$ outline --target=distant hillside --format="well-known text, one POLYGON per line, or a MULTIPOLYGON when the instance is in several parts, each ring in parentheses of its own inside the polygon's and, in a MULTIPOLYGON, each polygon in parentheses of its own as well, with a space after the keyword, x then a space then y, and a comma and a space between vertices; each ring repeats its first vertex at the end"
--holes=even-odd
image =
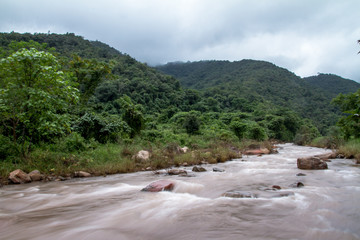
POLYGON ((57 52, 64 56, 70 57, 74 54, 76 54, 83 58, 111 59, 124 56, 124 54, 104 43, 97 41, 90 41, 85 39, 81 36, 76 35, 73 33, 59 34, 51 33, 53 34, 37 33, 33 34, 29 33, 20 33, 13 32, 9 33, 0 33, 0 47, 6 47, 13 41, 19 42, 22 41, 26 42, 33 41, 40 43, 46 43, 49 48, 55 48, 57 52))
POLYGON ((302 79, 291 72, 285 69, 268 62, 251 60, 243 60, 234 62, 224 61, 207 61, 180 63, 171 63, 157 67, 157 69, 178 79, 183 86, 208 92, 214 92, 214 89, 221 89, 216 91, 225 97, 234 95, 242 99, 261 102, 269 102, 275 105, 289 108, 296 111, 302 116, 314 120, 318 128, 323 130, 328 126, 335 124, 341 113, 333 106, 330 103, 334 96, 333 92, 327 92, 325 87, 321 89, 313 87, 309 82, 302 79))
POLYGON ((355 92, 360 88, 360 83, 353 81, 354 80, 345 79, 339 76, 331 74, 318 74, 320 75, 303 78, 306 82, 327 92, 332 93, 334 97, 338 95, 339 93, 343 93, 343 94, 355 92))
MULTIPOLYGON (((34 34, 26 33, 24 34, 12 32, 13 33, 0 33, 0 53, 5 56, 11 42, 25 42, 34 41, 42 44, 45 43, 48 47, 53 48, 62 60, 64 67, 69 68, 66 65, 73 61, 78 61, 77 64, 82 67, 81 72, 86 77, 91 75, 91 78, 97 78, 103 63, 109 64, 112 71, 112 76, 104 77, 96 83, 95 89, 91 104, 98 104, 102 105, 113 101, 125 94, 129 96, 135 103, 142 104, 146 111, 157 111, 166 108, 170 105, 182 106, 184 103, 183 98, 186 98, 186 92, 181 89, 179 81, 152 68, 135 60, 135 59, 99 41, 90 41, 83 38, 72 33, 62 34, 43 34, 45 33, 34 34), (74 55, 82 57, 81 61, 75 60, 74 55)), ((112 112, 111 107, 107 106, 106 110, 112 112)))

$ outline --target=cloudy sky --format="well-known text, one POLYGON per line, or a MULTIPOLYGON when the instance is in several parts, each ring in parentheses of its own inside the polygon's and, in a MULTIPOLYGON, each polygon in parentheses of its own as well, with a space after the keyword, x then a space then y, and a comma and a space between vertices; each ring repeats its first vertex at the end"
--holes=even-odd
POLYGON ((332 73, 360 82, 360 45, 356 43, 360 36, 360 0, 354 0, 100 0, 0 0, 0 32, 44 32, 61 33, 72 32, 90 40, 98 40, 106 43, 122 52, 130 55, 140 61, 151 65, 176 61, 219 60, 231 60, 252 59, 269 61, 286 68, 302 77, 324 73, 332 73))

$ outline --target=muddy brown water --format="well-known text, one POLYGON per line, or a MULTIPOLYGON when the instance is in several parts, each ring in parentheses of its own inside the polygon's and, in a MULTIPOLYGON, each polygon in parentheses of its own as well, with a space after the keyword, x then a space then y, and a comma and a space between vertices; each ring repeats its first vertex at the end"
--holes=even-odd
MULTIPOLYGON (((284 144, 280 145, 279 154, 259 156, 250 156, 216 165, 203 165, 208 172, 194 173, 195 177, 166 176, 162 174, 156 175, 151 172, 144 172, 83 179, 78 179, 62 182, 36 183, 0 187, 0 239, 20 240, 25 239, 137 239, 340 239, 360 239, 360 168, 354 164, 352 160, 338 159, 329 162, 329 170, 307 171, 297 169, 296 158, 324 153, 329 150, 284 144), (252 191, 266 188, 273 185, 280 185, 283 191, 293 191, 294 195, 277 198, 234 198, 222 197, 223 193, 230 190, 252 191), (159 179, 172 179, 175 183, 174 192, 147 193, 139 191, 148 184, 159 179), (289 186, 300 181, 305 185, 302 189, 289 186), (212 172, 213 167, 223 168, 226 172, 212 172), (307 176, 296 176, 302 172, 307 176)), ((191 167, 186 169, 191 172, 191 167)))

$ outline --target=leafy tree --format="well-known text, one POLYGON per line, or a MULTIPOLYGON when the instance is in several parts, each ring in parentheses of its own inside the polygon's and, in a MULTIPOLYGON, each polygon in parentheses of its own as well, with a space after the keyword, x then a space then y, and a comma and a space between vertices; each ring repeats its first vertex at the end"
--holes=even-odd
POLYGON ((14 143, 21 137, 21 141, 36 142, 43 140, 48 140, 54 136, 58 136, 70 131, 70 118, 66 113, 70 104, 75 103, 78 99, 78 90, 71 86, 68 76, 60 70, 60 66, 54 56, 49 53, 32 48, 30 49, 22 49, 5 58, 1 59, 0 66, 0 114, 3 126, 4 133, 12 136, 14 143))
POLYGON ((340 107, 341 111, 345 113, 346 115, 341 118, 338 123, 345 135, 345 138, 348 139, 352 136, 356 137, 356 138, 360 137, 360 88, 357 92, 344 95, 345 94, 340 94, 334 99, 333 99, 332 103, 340 107))
POLYGON ((81 136, 88 140, 92 138, 96 140, 101 143, 105 143, 109 141, 114 142, 116 141, 119 134, 123 134, 125 136, 130 133, 130 129, 128 125, 117 116, 109 115, 105 116, 98 114, 86 112, 81 118, 79 118, 76 122, 74 129, 81 134, 81 136))
POLYGON ((86 103, 89 98, 94 94, 95 90, 102 80, 111 73, 111 67, 109 64, 93 59, 94 60, 83 59, 75 54, 72 61, 70 61, 70 69, 73 73, 75 77, 76 81, 79 85, 79 89, 81 94, 81 102, 86 103))
POLYGON ((239 139, 240 140, 244 138, 246 133, 248 129, 248 128, 247 124, 244 123, 239 121, 235 121, 231 122, 230 128, 232 129, 235 134, 239 139))
POLYGON ((192 135, 198 133, 200 129, 200 121, 198 117, 198 112, 194 111, 190 111, 186 116, 184 120, 184 127, 187 133, 192 135))
POLYGON ((304 123, 299 129, 296 135, 295 134, 294 142, 299 145, 303 145, 310 144, 312 140, 320 136, 320 134, 318 130, 309 120, 305 120, 304 123))
POLYGON ((267 138, 267 136, 264 128, 260 126, 256 123, 252 123, 254 124, 249 124, 248 135, 249 138, 252 139, 260 141, 266 140, 267 138))
POLYGON ((131 98, 125 95, 124 96, 118 99, 117 102, 119 103, 123 110, 123 120, 128 124, 131 129, 130 136, 132 138, 137 134, 144 128, 145 124, 145 120, 142 111, 142 106, 138 104, 136 105, 132 102, 131 98))

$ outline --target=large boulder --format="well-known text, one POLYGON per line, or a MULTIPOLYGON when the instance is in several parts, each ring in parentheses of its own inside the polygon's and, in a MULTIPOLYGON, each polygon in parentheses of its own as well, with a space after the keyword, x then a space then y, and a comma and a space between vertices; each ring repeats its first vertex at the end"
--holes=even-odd
POLYGON ((137 161, 141 162, 145 162, 149 160, 151 155, 149 151, 143 150, 142 150, 138 152, 133 158, 137 161))
POLYGON ((322 160, 318 157, 310 156, 312 157, 298 158, 297 161, 297 166, 299 169, 308 170, 317 170, 328 169, 327 163, 323 160, 322 160))
POLYGON ((44 175, 39 172, 41 171, 35 170, 34 170, 28 174, 32 181, 40 181, 44 179, 44 175))
POLYGON ((167 191, 172 191, 174 187, 174 182, 173 182, 169 180, 159 180, 157 181, 152 183, 147 186, 140 191, 154 192, 167 191))
POLYGON ((12 171, 9 175, 9 179, 12 183, 19 184, 27 183, 31 182, 31 180, 30 176, 26 173, 19 169, 12 171))

